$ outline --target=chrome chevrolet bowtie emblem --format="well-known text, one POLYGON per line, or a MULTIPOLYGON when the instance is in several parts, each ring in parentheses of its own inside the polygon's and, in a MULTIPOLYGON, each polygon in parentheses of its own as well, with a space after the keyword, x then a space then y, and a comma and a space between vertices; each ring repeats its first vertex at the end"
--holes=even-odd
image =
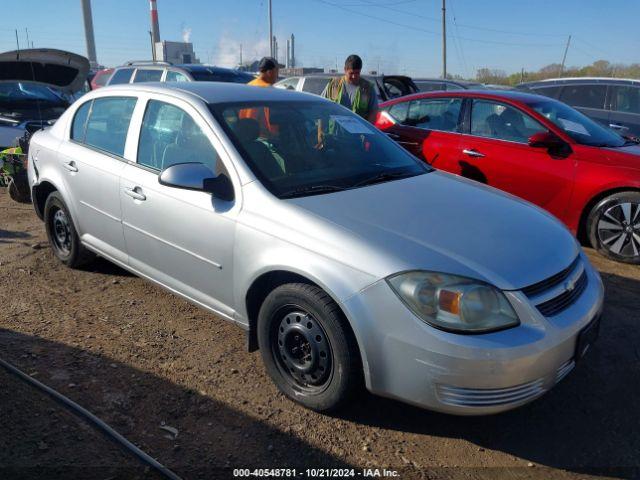
POLYGON ((570 292, 574 290, 576 284, 576 280, 575 278, 573 279, 569 279, 565 284, 565 290, 570 292))

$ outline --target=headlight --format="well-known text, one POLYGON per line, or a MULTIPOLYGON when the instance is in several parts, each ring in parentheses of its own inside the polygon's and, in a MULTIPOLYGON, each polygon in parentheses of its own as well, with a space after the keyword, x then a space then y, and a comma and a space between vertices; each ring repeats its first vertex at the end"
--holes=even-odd
POLYGON ((386 280, 397 295, 418 317, 436 328, 463 333, 479 333, 512 327, 520 324, 517 315, 502 292, 488 284, 468 278, 434 272, 420 271, 412 271, 391 276, 386 280))

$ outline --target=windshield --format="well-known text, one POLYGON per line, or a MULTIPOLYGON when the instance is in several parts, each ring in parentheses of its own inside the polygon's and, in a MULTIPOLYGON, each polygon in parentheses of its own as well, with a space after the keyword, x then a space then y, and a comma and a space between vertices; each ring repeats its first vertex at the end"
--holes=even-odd
POLYGON ((318 194, 358 187, 426 173, 430 169, 380 132, 372 125, 338 105, 322 101, 307 102, 256 102, 210 105, 211 110, 222 125, 253 172, 272 193, 281 198, 318 194))
POLYGON ((576 110, 560 102, 549 100, 542 100, 528 104, 530 107, 548 119, 561 129, 574 140, 583 145, 603 147, 621 147, 627 142, 619 135, 595 122, 576 110))
POLYGON ((38 84, 25 82, 0 82, 0 104, 13 104, 42 102, 53 103, 62 105, 66 105, 66 102, 50 88, 46 86, 38 84))

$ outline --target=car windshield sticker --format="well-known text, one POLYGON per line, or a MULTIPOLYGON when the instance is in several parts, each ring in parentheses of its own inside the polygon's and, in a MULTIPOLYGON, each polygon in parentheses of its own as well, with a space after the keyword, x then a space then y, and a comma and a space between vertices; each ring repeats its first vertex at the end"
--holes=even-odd
POLYGON ((371 134, 372 130, 364 123, 355 118, 349 116, 335 115, 331 115, 331 119, 339 124, 343 128, 348 132, 354 134, 371 134))
POLYGON ((582 124, 565 119, 560 118, 558 119, 562 126, 564 130, 584 135, 590 136, 589 132, 586 129, 582 124))

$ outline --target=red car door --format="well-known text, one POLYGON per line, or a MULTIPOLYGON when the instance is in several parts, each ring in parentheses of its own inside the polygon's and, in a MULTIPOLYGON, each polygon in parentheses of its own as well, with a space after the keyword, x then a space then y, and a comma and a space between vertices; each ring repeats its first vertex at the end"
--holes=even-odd
POLYGON ((462 98, 432 97, 399 102, 391 105, 386 111, 390 118, 380 120, 375 124, 390 137, 417 157, 437 167, 437 162, 446 157, 458 155, 459 132, 461 124, 462 98))
POLYGON ((528 138, 535 133, 549 131, 544 126, 521 110, 507 104, 491 100, 473 99, 470 108, 468 132, 460 135, 459 152, 463 158, 457 162, 440 166, 447 170, 482 182, 520 197, 546 209, 563 220, 571 198, 576 165, 575 156, 570 154, 553 154, 546 148, 532 147, 528 145, 528 138))

